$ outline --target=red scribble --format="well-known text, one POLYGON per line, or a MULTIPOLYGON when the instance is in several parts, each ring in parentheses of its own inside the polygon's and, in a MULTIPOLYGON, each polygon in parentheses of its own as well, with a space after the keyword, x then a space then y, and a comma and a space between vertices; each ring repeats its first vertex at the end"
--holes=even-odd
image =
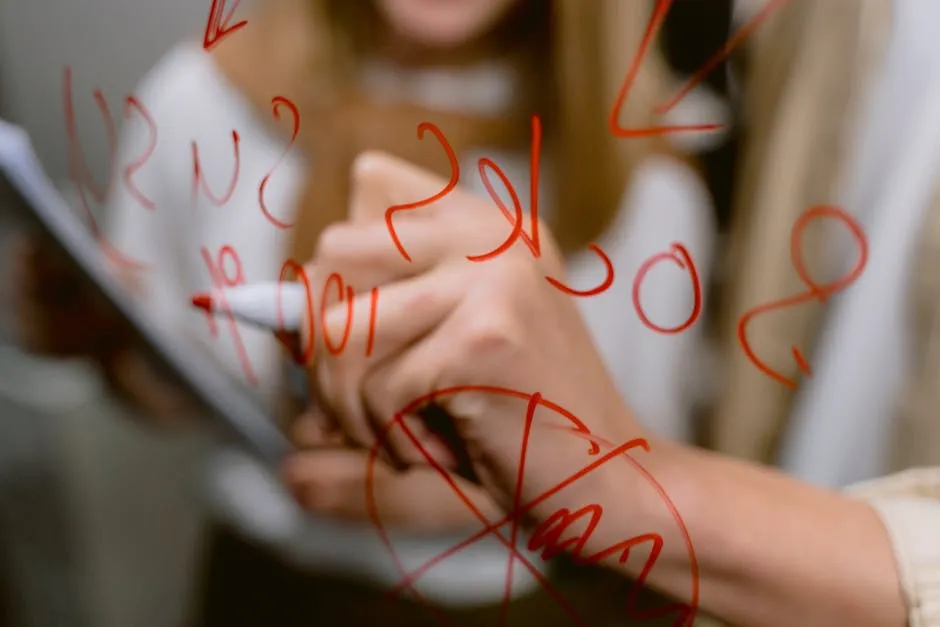
POLYGON ((280 157, 275 165, 265 176, 260 183, 258 193, 259 204, 263 214, 268 221, 277 228, 282 229, 287 229, 292 227, 294 223, 289 223, 276 219, 269 211, 264 200, 264 191, 268 181, 276 168, 280 165, 292 148, 299 132, 300 124, 300 115, 297 106, 291 101, 285 97, 277 96, 272 99, 272 111, 276 120, 280 121, 279 105, 286 106, 290 111, 293 117, 293 127, 290 142, 280 157))
POLYGON ((451 177, 446 186, 439 192, 428 198, 414 202, 391 206, 386 210, 385 217, 388 230, 396 246, 404 258, 408 261, 412 261, 399 239, 393 225, 392 216, 399 211, 421 208, 439 200, 452 191, 456 186, 459 180, 459 164, 453 148, 441 130, 431 122, 423 122, 417 126, 417 135, 419 140, 423 139, 425 132, 429 131, 433 133, 444 149, 450 162, 451 170, 451 177))
POLYGON ((146 268, 145 264, 120 252, 104 239, 85 192, 90 191, 94 200, 99 204, 104 203, 112 184, 112 175, 114 168, 117 139, 116 125, 103 94, 97 87, 92 94, 105 122, 109 149, 108 166, 108 179, 103 189, 96 184, 87 165, 78 135, 74 109, 74 100, 72 84, 72 70, 70 66, 65 66, 63 74, 63 100, 66 131, 68 139, 68 157, 70 177, 90 229, 106 257, 116 266, 134 271, 146 268))
MULTIPOLYGON (((221 310, 227 315, 230 329, 242 367, 249 383, 253 385, 259 383, 252 368, 242 339, 239 332, 238 326, 224 293, 224 288, 245 284, 245 278, 241 261, 236 251, 230 245, 224 245, 219 250, 214 261, 207 247, 201 247, 201 253, 208 269, 213 286, 217 289, 221 310), (226 256, 234 266, 234 277, 230 276, 226 269, 226 256)), ((212 336, 217 336, 217 328, 212 314, 206 314, 212 336)))
POLYGON ((193 200, 197 198, 200 189, 201 187, 210 202, 217 207, 221 207, 229 201, 234 192, 236 187, 240 169, 239 134, 233 129, 232 134, 234 146, 235 166, 233 175, 226 193, 220 198, 216 197, 209 188, 203 177, 199 157, 197 142, 193 141, 191 143, 194 176, 193 181, 193 200))
MULTIPOLYGON (((573 512, 563 509, 550 516, 535 530, 528 543, 529 550, 544 549, 542 555, 545 559, 569 547, 579 563, 595 563, 605 557, 619 553, 619 562, 626 562, 631 548, 643 543, 652 543, 652 551, 628 595, 626 612, 634 620, 652 619, 675 613, 675 627, 691 625, 698 611, 699 577, 697 562, 689 533, 678 511, 662 487, 639 462, 627 453, 633 449, 649 450, 648 442, 640 438, 616 445, 590 432, 584 423, 571 413, 541 396, 495 386, 457 386, 435 391, 413 401, 399 411, 381 432, 369 455, 365 482, 366 504, 371 520, 402 576, 402 581, 390 591, 390 599, 408 590, 445 625, 450 623, 446 616, 415 589, 414 583, 433 566, 491 534, 510 551, 509 570, 516 559, 532 574, 575 623, 583 625, 583 620, 533 564, 516 549, 514 542, 518 522, 526 513, 578 480, 615 458, 625 459, 658 494, 674 519, 688 552, 692 582, 690 604, 676 604, 640 613, 636 608, 637 596, 655 565, 663 545, 662 535, 648 532, 626 540, 589 556, 582 555, 581 551, 601 516, 602 508, 595 503, 573 512), (423 447, 404 422, 404 416, 416 414, 420 408, 443 397, 464 392, 486 393, 520 399, 528 403, 520 464, 517 477, 513 511, 498 521, 490 522, 463 492, 450 474, 423 447), (379 515, 374 493, 375 463, 391 428, 399 426, 425 458, 468 508, 485 526, 482 530, 432 558, 410 573, 406 571, 394 549, 379 515), (543 407, 565 418, 573 427, 548 426, 585 440, 591 444, 589 455, 598 455, 601 444, 609 451, 552 488, 525 503, 521 503, 522 476, 534 412, 537 407, 543 407), (587 530, 572 541, 558 542, 566 527, 587 515, 591 516, 587 530), (498 529, 507 523, 512 523, 512 538, 506 538, 498 529)), ((502 612, 508 600, 508 589, 502 612)))
MULTIPOLYGON (((644 59, 674 0, 658 0, 648 23, 638 51, 631 64, 609 116, 609 125, 613 135, 622 138, 632 138, 654 136, 680 132, 717 130, 723 127, 718 123, 680 126, 658 126, 634 129, 622 127, 619 122, 620 112, 629 95, 644 59)), ((733 33, 729 39, 677 93, 670 100, 654 109, 657 115, 664 115, 672 109, 738 47, 774 12, 791 0, 768 0, 764 7, 750 20, 733 33)))
POLYGON ((702 309, 702 300, 700 280, 694 263, 685 247, 678 243, 672 243, 670 252, 658 253, 643 263, 636 275, 633 284, 632 295, 634 307, 642 323, 651 330, 665 334, 677 334, 691 327, 699 317, 702 309), (650 321, 643 310, 640 300, 640 288, 647 273, 655 264, 667 260, 672 261, 681 268, 688 270, 693 288, 694 300, 693 309, 686 321, 679 325, 671 328, 661 327, 650 321))
POLYGON ((368 335, 365 355, 369 358, 372 354, 374 345, 375 333, 375 328, 377 320, 378 306, 378 301, 379 291, 377 286, 371 289, 370 304, 370 319, 368 335))
POLYGON ((294 336, 290 333, 279 330, 275 332, 276 338, 289 350, 294 361, 299 365, 307 365, 312 357, 315 345, 315 329, 314 304, 309 277, 304 266, 293 259, 286 259, 279 272, 277 295, 277 322, 280 327, 284 327, 281 292, 281 287, 288 271, 293 270, 295 275, 299 275, 301 281, 304 285, 307 309, 306 310, 309 335, 307 345, 301 354, 295 345, 294 336))
MULTIPOLYGON (((867 263, 868 255, 868 245, 862 228, 851 215, 839 207, 822 205, 809 208, 801 214, 795 223, 791 232, 791 261, 802 282, 809 288, 806 292, 748 310, 739 320, 737 328, 739 340, 746 355, 762 372, 786 386, 795 389, 798 382, 771 368, 757 357, 751 348, 746 336, 747 325, 755 316, 774 310, 793 306, 814 300, 824 303, 828 296, 847 288, 861 275, 867 263), (803 231, 812 220, 825 217, 834 218, 842 222, 859 245, 859 258, 853 269, 844 276, 830 283, 819 285, 810 277, 803 261, 801 247, 801 239, 803 231)), ((808 362, 796 346, 791 346, 792 352, 799 368, 807 376, 812 376, 808 362)))
MULTIPOLYGON (((541 250, 539 232, 539 187, 542 134, 541 118, 537 115, 531 117, 532 139, 530 154, 530 209, 531 235, 527 234, 523 227, 523 212, 518 194, 505 173, 495 162, 488 158, 481 158, 478 163, 478 169, 481 179, 491 198, 514 228, 506 240, 494 250, 484 254, 467 256, 468 261, 481 262, 494 258, 508 250, 520 237, 536 259, 541 258, 541 250), (492 169, 500 178, 504 186, 510 194, 514 207, 514 214, 507 209, 491 183, 486 168, 492 169)), ((606 278, 599 286, 586 290, 576 290, 551 277, 546 277, 547 281, 559 290, 573 296, 586 297, 600 294, 607 290, 614 282, 614 268, 609 258, 598 245, 591 243, 587 247, 600 257, 606 268, 606 278)))
POLYGON ((155 203, 140 192, 132 180, 134 173, 139 170, 154 153, 157 143, 157 126, 151 114, 135 96, 126 96, 124 112, 125 119, 130 119, 133 110, 137 111, 147 124, 150 130, 150 139, 146 150, 143 155, 133 162, 127 165, 124 171, 124 181, 131 195, 147 209, 151 211, 155 209, 155 203))
POLYGON ((226 0, 212 0, 212 3, 204 35, 203 47, 206 51, 210 50, 222 39, 247 25, 246 19, 234 25, 228 25, 241 0, 233 0, 231 7, 227 14, 224 13, 226 0))

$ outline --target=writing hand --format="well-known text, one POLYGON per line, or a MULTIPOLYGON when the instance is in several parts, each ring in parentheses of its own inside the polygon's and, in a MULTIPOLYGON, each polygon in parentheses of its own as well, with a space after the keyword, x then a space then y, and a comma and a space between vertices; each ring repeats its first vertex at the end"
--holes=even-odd
MULTIPOLYGON (((310 511, 356 521, 367 521, 369 502, 364 498, 368 467, 368 452, 343 447, 342 438, 323 429, 323 419, 306 414, 294 424, 292 439, 301 452, 293 456, 284 469, 284 480, 301 506, 310 511)), ((389 526, 415 532, 438 533, 473 528, 477 520, 451 489, 437 475, 433 469, 419 466, 402 474, 382 464, 376 464, 372 475, 374 498, 372 503, 381 519, 389 526)), ((462 481, 461 489, 485 515, 495 518, 497 511, 494 503, 481 488, 462 481)))
MULTIPOLYGON (((384 226, 385 209, 411 198, 429 196, 446 181, 383 153, 362 154, 354 166, 350 221, 329 227, 320 238, 311 270, 316 285, 331 273, 340 273, 359 295, 354 309, 368 309, 368 290, 377 285, 380 293, 371 357, 363 357, 370 330, 365 316, 353 317, 346 350, 337 356, 317 347, 310 382, 349 440, 362 447, 381 447, 388 460, 406 467, 438 463, 453 471, 457 458, 419 418, 420 398, 433 391, 460 386, 460 391, 432 399, 452 417, 481 481, 502 506, 510 507, 513 499, 542 492, 587 463, 586 455, 591 444, 562 431, 591 432, 619 443, 642 435, 615 389, 572 298, 545 281, 544 276, 563 276, 562 258, 545 226, 542 255, 537 259, 519 244, 486 263, 467 262, 466 256, 491 250, 505 239, 505 217, 486 200, 459 189, 424 208, 401 215, 396 225, 397 233, 410 252, 411 261, 403 259, 384 226), (527 395, 541 394, 584 420, 569 421, 548 410, 527 412, 527 395), (518 397, 486 393, 490 388, 520 390, 518 397), (521 493, 516 490, 517 474, 524 465, 526 480, 521 493)), ((343 303, 326 309, 326 327, 335 338, 342 335, 348 323, 347 308, 343 303)))

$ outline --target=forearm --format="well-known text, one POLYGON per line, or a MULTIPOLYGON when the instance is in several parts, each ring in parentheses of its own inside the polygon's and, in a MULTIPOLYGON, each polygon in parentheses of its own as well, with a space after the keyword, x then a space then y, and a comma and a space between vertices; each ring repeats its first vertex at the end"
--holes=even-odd
MULTIPOLYGON (((662 486, 688 529, 698 567, 700 609, 737 625, 814 627, 845 624, 900 627, 906 624, 905 609, 889 539, 876 513, 865 503, 803 484, 770 470, 682 446, 656 442, 649 452, 635 455, 662 486)), ((660 498, 642 486, 642 480, 634 485, 632 480, 611 482, 610 513, 617 507, 619 533, 626 524, 640 533, 673 528, 677 525, 660 498), (631 490, 642 502, 631 502, 631 490)), ((688 602, 690 586, 690 561, 687 547, 672 536, 666 536, 662 551, 647 578, 653 586, 688 602)), ((627 562, 632 577, 638 574, 636 561, 627 562)))

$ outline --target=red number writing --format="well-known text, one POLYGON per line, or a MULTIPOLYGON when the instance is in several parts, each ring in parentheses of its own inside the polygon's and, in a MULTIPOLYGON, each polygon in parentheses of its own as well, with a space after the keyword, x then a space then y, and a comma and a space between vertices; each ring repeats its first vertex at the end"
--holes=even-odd
MULTIPOLYGON (((252 368, 234 316, 224 294, 224 288, 245 284, 245 276, 241 261, 236 251, 229 244, 220 248, 214 260, 207 247, 201 247, 201 252, 214 287, 218 290, 221 308, 227 315, 229 323, 229 328, 234 341, 237 353, 248 382, 253 385, 257 384, 258 380, 252 368), (232 273, 230 274, 226 266, 226 259, 231 265, 232 273)), ((207 319, 212 336, 217 336, 217 328, 212 313, 207 312, 207 319)))
MULTIPOLYGON (((485 158, 479 159, 478 168, 482 180, 490 196, 513 227, 512 231, 506 241, 491 252, 482 255, 466 257, 470 261, 481 262, 499 255, 506 251, 520 236, 535 258, 539 258, 541 254, 538 226, 539 202, 539 178, 542 130, 540 117, 535 115, 531 117, 532 143, 530 153, 530 190, 531 206, 530 211, 531 235, 526 234, 522 226, 523 214, 517 193, 506 175, 492 160, 485 158), (509 192, 514 204, 514 216, 504 205, 492 185, 486 172, 486 168, 494 169, 509 192)), ((614 283, 614 268, 606 254, 596 244, 590 243, 589 248, 601 258, 607 270, 606 278, 599 286, 585 291, 574 290, 551 277, 546 277, 547 281, 558 289, 570 295, 586 297, 602 293, 614 283)))
POLYGON ((694 263, 685 247, 677 243, 672 243, 670 252, 664 252, 654 255, 641 266, 635 277, 632 290, 632 295, 634 307, 642 323, 653 331, 666 334, 677 334, 689 328, 699 317, 702 307, 702 300, 700 280, 694 263), (650 269, 658 263, 667 260, 671 261, 689 273, 693 288, 694 301, 692 312, 685 322, 675 327, 669 328, 659 326, 649 320, 644 311, 640 299, 640 291, 643 280, 650 269))
POLYGON ((219 41, 228 35, 233 33, 247 25, 246 19, 234 25, 228 25, 241 0, 233 0, 231 7, 226 15, 225 10, 226 0, 212 0, 210 11, 204 35, 203 48, 207 51, 214 47, 219 41))
POLYGON ((239 136, 237 131, 233 130, 232 135, 234 147, 235 165, 234 172, 227 190, 225 194, 220 198, 216 197, 205 182, 202 174, 197 143, 194 141, 191 142, 194 175, 193 182, 193 199, 196 199, 201 188, 212 204, 220 208, 229 201, 236 187, 240 169, 239 136))
POLYGON ((449 182, 441 191, 428 198, 414 202, 391 206, 386 210, 385 217, 388 230, 396 246, 402 255, 407 261, 411 262, 411 258, 401 243, 394 228, 392 220, 393 215, 400 211, 415 209, 426 206, 441 199, 455 188, 459 180, 459 164, 453 149, 441 130, 435 125, 429 122, 425 122, 418 125, 417 130, 418 140, 423 139, 425 132, 429 131, 433 133, 443 147, 451 164, 451 176, 449 182))
POLYGON ((327 291, 331 282, 335 280, 340 300, 344 297, 344 286, 342 277, 337 273, 332 273, 328 278, 325 284, 321 300, 321 323, 324 340, 327 350, 333 355, 339 355, 343 350, 348 340, 351 329, 351 325, 353 313, 353 304, 354 294, 352 286, 346 286, 346 292, 347 312, 346 325, 342 339, 338 346, 334 346, 330 339, 328 329, 326 325, 327 295, 327 291))
MULTIPOLYGON (((770 311, 798 305, 813 300, 824 302, 828 296, 847 288, 862 274, 868 258, 868 245, 861 227, 852 216, 839 207, 829 206, 817 206, 806 210, 796 221, 791 233, 791 259, 794 267, 801 280, 809 288, 805 292, 794 296, 753 308, 742 315, 737 326, 739 340, 746 355, 762 372, 786 386, 792 388, 797 388, 797 381, 782 374, 767 365, 753 352, 747 339, 747 326, 756 316, 770 311), (854 267, 842 277, 830 283, 818 285, 809 275, 803 262, 801 247, 801 240, 804 229, 813 220, 820 218, 833 218, 844 224, 859 245, 859 257, 854 267)), ((801 371, 807 376, 811 376, 811 369, 798 347, 792 346, 792 353, 801 371)))
POLYGON ((145 121, 150 129, 150 138, 146 150, 142 156, 127 166, 124 171, 124 180, 129 192, 142 205, 149 210, 155 210, 155 203, 143 195, 137 188, 132 179, 133 175, 142 167, 154 152, 157 142, 157 128, 155 122, 150 114, 140 101, 135 96, 128 96, 125 100, 125 118, 130 118, 135 109, 145 121))
MULTIPOLYGON (((321 293, 320 320, 325 347, 331 355, 340 355, 344 350, 352 331, 355 294, 352 286, 346 286, 340 274, 332 272, 325 282, 321 293), (326 312, 328 308, 328 298, 330 287, 334 282, 341 301, 345 300, 347 308, 346 324, 339 344, 333 344, 326 322, 326 312)), ((309 331, 309 336, 302 354, 295 348, 291 337, 282 333, 277 334, 278 339, 287 347, 296 363, 300 365, 308 365, 315 348, 315 330, 314 301, 310 279, 303 265, 292 259, 288 259, 282 264, 278 281, 279 287, 286 278, 288 271, 292 271, 299 276, 304 285, 307 305, 306 318, 309 331)), ((374 344, 375 328, 378 310, 378 287, 371 289, 368 335, 365 351, 366 357, 371 356, 374 344)), ((277 305, 278 309, 277 317, 279 325, 283 325, 282 298, 278 289, 277 305)))
POLYGON ((274 171, 281 163, 293 146, 299 131, 300 125, 300 118, 299 111, 295 104, 286 98, 278 96, 272 99, 272 111, 276 120, 280 121, 279 107, 282 105, 287 107, 290 111, 293 117, 293 126, 290 142, 276 164, 265 176, 260 183, 258 193, 259 204, 263 214, 268 221, 277 228, 282 229, 289 229, 294 223, 288 223, 277 219, 271 214, 266 205, 264 198, 264 191, 270 178, 274 171))
MULTIPOLYGON (((622 127, 619 121, 620 113, 629 95, 642 63, 674 0, 658 0, 646 28, 640 47, 627 72, 626 76, 610 113, 609 124, 612 134, 618 137, 629 138, 645 137, 680 132, 717 130, 722 127, 718 124, 707 124, 680 126, 658 126, 634 129, 622 127)), ((738 47, 774 12, 791 0, 768 0, 764 7, 750 20, 736 31, 719 51, 714 54, 705 64, 670 100, 656 108, 655 113, 662 116, 673 108, 699 83, 705 78, 738 47)))
MULTIPOLYGON (((90 193, 94 201, 99 204, 104 203, 111 189, 115 158, 117 138, 116 125, 101 89, 94 89, 93 96, 96 104, 104 119, 109 149, 108 168, 108 180, 102 189, 95 181, 84 158, 84 153, 78 136, 77 125, 75 117, 71 66, 65 66, 63 76, 63 100, 66 130, 68 141, 68 156, 70 177, 92 233, 96 238, 104 253, 113 264, 133 270, 143 269, 145 265, 118 251, 104 239, 85 193, 90 193)), ((144 163, 145 158, 136 162, 138 167, 144 163)))
POLYGON ((290 334, 278 330, 275 334, 278 340, 288 348, 296 364, 303 365, 308 364, 313 355, 315 342, 314 309, 312 292, 309 277, 303 265, 291 259, 287 259, 282 265, 278 279, 277 302, 277 320, 279 327, 284 325, 281 292, 280 287, 285 279, 287 272, 292 270, 304 284, 305 292, 307 322, 309 333, 307 344, 301 354, 294 345, 294 337, 290 334))
MULTIPOLYGON (((466 256, 470 262, 482 262, 495 257, 509 249, 520 237, 536 259, 542 255, 538 228, 539 174, 542 130, 540 116, 532 116, 532 143, 530 158, 531 235, 526 233, 523 226, 523 213, 517 192, 502 169, 489 158, 481 158, 477 164, 480 176, 490 196, 512 226, 512 230, 506 240, 494 250, 483 254, 466 256), (514 205, 514 214, 507 209, 490 181, 487 169, 495 171, 510 194, 514 205)), ((444 197, 455 188, 459 180, 459 163, 452 147, 443 132, 433 124, 426 122, 418 126, 418 138, 423 138, 424 132, 429 130, 434 133, 449 158, 451 166, 451 179, 444 188, 432 196, 422 200, 388 207, 385 215, 388 231, 394 243, 403 257, 410 262, 411 258, 402 244, 393 226, 392 217, 396 212, 424 207, 444 197)), ((546 277, 547 281, 560 290, 573 296, 590 296, 602 293, 614 283, 614 268, 606 254, 596 244, 590 243, 589 248, 599 256, 607 269, 606 279, 598 286, 585 291, 574 290, 551 277, 546 277)))

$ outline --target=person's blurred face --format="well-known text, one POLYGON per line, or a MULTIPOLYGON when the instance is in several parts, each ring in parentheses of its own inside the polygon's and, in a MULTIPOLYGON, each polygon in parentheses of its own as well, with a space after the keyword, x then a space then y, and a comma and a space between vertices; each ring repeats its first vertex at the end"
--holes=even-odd
POLYGON ((518 0, 374 0, 379 11, 390 26, 397 34, 421 46, 444 48, 453 48, 484 35, 501 20, 518 0))

